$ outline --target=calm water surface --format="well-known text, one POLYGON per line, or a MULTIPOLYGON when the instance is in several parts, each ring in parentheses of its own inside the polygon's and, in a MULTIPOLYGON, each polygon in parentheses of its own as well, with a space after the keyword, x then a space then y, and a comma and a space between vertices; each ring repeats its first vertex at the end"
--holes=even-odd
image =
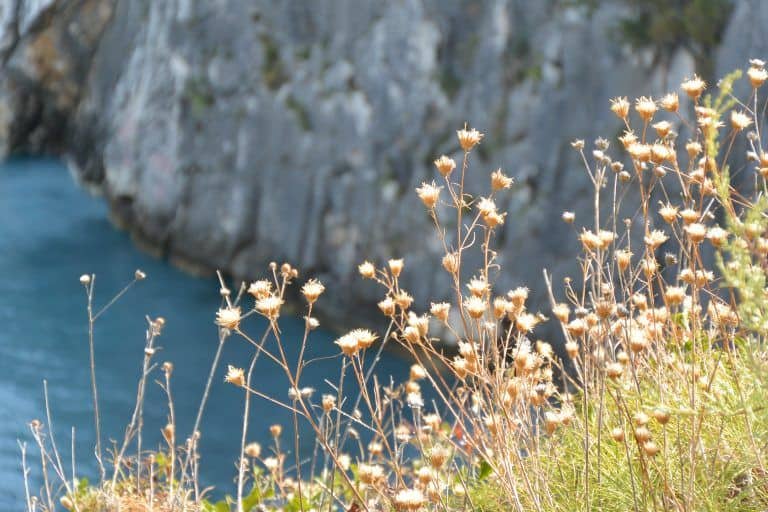
MULTIPOLYGON (((23 510, 23 485, 20 453, 17 440, 28 443, 34 493, 39 491, 39 457, 26 425, 34 418, 44 419, 42 380, 47 379, 56 437, 63 458, 69 462, 72 426, 76 429, 75 438, 78 476, 93 476, 95 467, 93 453, 94 433, 89 379, 85 293, 77 278, 84 273, 96 273, 96 307, 103 304, 132 278, 135 268, 142 268, 149 276, 99 319, 96 332, 96 359, 104 439, 120 440, 131 415, 141 366, 145 327, 144 316, 162 316, 167 320, 155 361, 173 361, 175 368, 173 383, 179 438, 188 436, 217 344, 217 331, 212 319, 219 304, 218 287, 214 280, 193 278, 136 250, 125 233, 118 232, 108 223, 106 205, 76 187, 61 162, 29 158, 0 165, 0 510, 23 510)), ((240 340, 232 338, 226 344, 202 427, 202 476, 204 483, 216 486, 218 494, 233 493, 234 463, 239 447, 242 393, 222 380, 227 363, 246 367, 252 351, 240 340)), ((157 446, 168 415, 161 389, 154 384, 149 387, 145 417, 145 446, 157 446)), ((267 426, 290 419, 284 411, 256 399, 251 416, 250 440, 268 443, 267 426)), ((287 394, 287 381, 279 369, 265 361, 259 361, 257 387, 284 400, 287 394)), ((339 359, 319 361, 305 371, 302 384, 316 387, 319 393, 331 390, 323 379, 337 380, 339 359)), ((307 352, 309 357, 337 355, 331 333, 315 332, 307 352)), ((283 318, 282 327, 287 344, 296 353, 304 323, 283 318)), ((379 367, 380 374, 406 379, 408 365, 386 355, 379 367)), ((254 336, 265 327, 257 318, 248 321, 254 336)), ((301 444, 311 446, 311 436, 304 434, 301 444)))

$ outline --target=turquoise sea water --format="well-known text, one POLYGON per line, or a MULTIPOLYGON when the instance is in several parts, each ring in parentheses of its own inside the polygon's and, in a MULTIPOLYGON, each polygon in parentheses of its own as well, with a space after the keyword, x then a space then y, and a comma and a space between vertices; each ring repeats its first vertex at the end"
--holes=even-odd
MULTIPOLYGON (((62 164, 56 160, 22 159, 0 165, 0 510, 23 510, 23 484, 18 440, 27 443, 33 492, 40 491, 39 456, 26 425, 34 418, 44 419, 43 379, 47 380, 57 443, 69 468, 71 430, 74 426, 78 476, 94 476, 94 433, 88 364, 86 297, 78 278, 83 273, 96 273, 96 307, 103 304, 132 278, 135 269, 140 268, 149 275, 97 321, 96 356, 104 440, 121 440, 123 431, 130 420, 143 356, 145 315, 165 317, 166 326, 158 344, 162 349, 154 360, 174 362, 173 388, 180 440, 189 434, 217 343, 217 331, 212 319, 220 301, 216 280, 191 277, 134 249, 127 235, 114 229, 108 222, 105 203, 77 188, 62 164)), ((202 427, 202 478, 205 484, 216 485, 217 493, 232 492, 240 434, 242 391, 222 382, 227 363, 245 367, 253 351, 242 341, 232 338, 226 343, 202 427)), ((144 416, 145 447, 157 446, 168 414, 161 388, 150 384, 144 416)), ((252 409, 249 439, 267 444, 269 425, 281 421, 289 432, 287 413, 257 398, 252 409)), ((336 380, 340 368, 339 358, 319 360, 305 371, 302 384, 317 388, 319 393, 331 391, 323 379, 336 380)), ((259 362, 256 387, 286 401, 287 383, 281 370, 264 360, 259 362)), ((314 332, 307 354, 309 358, 338 355, 330 333, 314 332)), ((281 324, 290 356, 295 360, 304 322, 284 317, 281 324)), ((379 366, 379 374, 405 379, 409 365, 386 354, 379 366)), ((264 330, 260 319, 249 319, 250 330, 255 336, 264 330)), ((304 447, 312 446, 311 436, 301 436, 304 447)), ((152 381, 162 376, 156 371, 152 381)))

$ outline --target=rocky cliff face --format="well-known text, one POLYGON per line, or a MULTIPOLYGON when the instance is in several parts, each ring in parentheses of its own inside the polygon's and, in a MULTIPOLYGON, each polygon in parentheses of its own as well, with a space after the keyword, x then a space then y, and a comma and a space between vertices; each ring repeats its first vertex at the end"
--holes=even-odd
MULTIPOLYGON (((224 268, 241 277, 254 277, 272 260, 292 262, 304 272, 318 275, 333 292, 325 302, 326 312, 347 324, 358 315, 358 303, 376 301, 378 290, 357 280, 356 263, 396 256, 406 258, 406 282, 422 308, 428 298, 447 294, 449 284, 434 258, 440 248, 432 239, 429 219, 412 191, 421 181, 433 179, 432 158, 456 152, 455 130, 466 121, 488 134, 472 159, 469 189, 484 190, 491 170, 502 166, 518 183, 500 206, 510 211, 500 237, 503 287, 529 283, 541 299, 540 270, 546 266, 559 278, 574 270, 575 237, 558 215, 566 207, 584 219, 591 206, 588 183, 568 141, 618 133, 619 125, 607 109, 610 96, 660 94, 694 71, 691 57, 680 49, 666 66, 657 64, 650 53, 633 51, 617 42, 614 28, 623 11, 615 3, 590 12, 554 1, 498 0, 331 0, 273 2, 266 0, 6 0, 0 4, 0 153, 53 150, 66 156, 79 180, 100 190, 110 202, 115 219, 130 230, 139 242, 183 266, 198 270, 224 268)), ((737 2, 715 62, 719 73, 741 66, 752 56, 767 57, 764 29, 768 6, 759 0, 742 0, 737 2)))

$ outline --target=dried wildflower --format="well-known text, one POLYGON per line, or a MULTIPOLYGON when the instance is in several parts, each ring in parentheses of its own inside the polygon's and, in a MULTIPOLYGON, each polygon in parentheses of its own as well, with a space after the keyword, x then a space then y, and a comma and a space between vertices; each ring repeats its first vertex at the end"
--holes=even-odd
POLYGON ((671 417, 671 413, 670 410, 664 407, 658 407, 654 409, 652 414, 654 418, 658 423, 662 425, 666 425, 669 421, 671 417))
POLYGON ((239 368, 229 365, 227 373, 225 377, 225 382, 230 383, 236 386, 241 387, 245 386, 245 378, 243 369, 239 368))
POLYGON ((327 413, 332 411, 336 406, 336 397, 332 395, 326 394, 322 396, 322 400, 321 402, 323 410, 327 413))
POLYGON ((352 334, 353 333, 349 333, 337 339, 334 343, 338 345, 343 353, 348 356, 354 356, 360 349, 357 337, 352 334))
POLYGON ((615 252, 615 257, 619 270, 623 272, 628 268, 631 262, 632 252, 626 249, 622 249, 615 252))
POLYGON ((677 208, 669 204, 667 204, 662 206, 659 210, 659 214, 666 223, 672 223, 676 219, 678 212, 677 208))
POLYGON ((428 315, 423 315, 419 316, 412 312, 409 312, 408 317, 408 325, 416 328, 421 336, 427 336, 429 327, 429 319, 428 315))
POLYGON ((458 270, 459 261, 457 253, 450 253, 445 255, 442 259, 442 265, 445 270, 452 274, 458 270))
POLYGON ((567 323, 569 318, 570 310, 567 304, 563 303, 559 303, 552 308, 552 312, 555 317, 562 323, 567 323))
POLYGON ((248 457, 255 458, 259 458, 261 453, 261 447, 258 443, 254 442, 248 443, 245 447, 245 453, 248 457))
POLYGON ((663 231, 659 230, 654 230, 644 237, 644 241, 648 248, 653 251, 666 242, 669 238, 663 231))
POLYGON ((357 468, 358 476, 362 483, 370 485, 375 485, 381 482, 385 478, 383 466, 377 465, 371 465, 363 463, 360 463, 357 468))
POLYGON ((324 285, 319 281, 315 279, 311 279, 304 284, 301 290, 308 303, 313 304, 318 298, 325 290, 324 285))
POLYGON ((478 297, 485 295, 490 289, 489 285, 485 279, 481 277, 482 278, 472 278, 467 286, 471 294, 478 297))
POLYGON ((506 212, 501 214, 497 212, 493 212, 482 216, 483 221, 488 227, 492 229, 498 226, 503 224, 506 216, 506 212))
POLYGON ((692 223, 687 225, 684 229, 690 240, 694 243, 700 243, 705 239, 707 232, 706 226, 700 223, 692 223))
POLYGON ((762 63, 751 65, 747 72, 747 75, 753 88, 759 88, 768 78, 768 72, 763 68, 764 64, 762 63))
POLYGON ((656 103, 653 99, 648 97, 642 96, 636 100, 635 105, 635 109, 643 120, 647 123, 651 120, 657 109, 656 103))
POLYGON ((661 121, 651 125, 657 133, 658 137, 663 139, 665 137, 670 133, 672 126, 670 122, 666 121, 661 121))
POLYGON ((395 302, 390 297, 386 297, 386 298, 378 303, 379 308, 385 316, 390 316, 394 315, 396 306, 395 302))
POLYGON ((698 221, 700 215, 696 211, 689 208, 681 210, 680 215, 683 220, 685 224, 690 224, 698 221))
POLYGON ((534 329, 539 322, 539 319, 535 315, 528 313, 524 313, 517 316, 515 320, 515 325, 518 331, 525 333, 530 332, 534 329))
POLYGON ((493 302, 492 306, 493 312, 495 318, 499 319, 506 315, 508 310, 513 306, 506 298, 502 297, 496 297, 493 302))
POLYGON ((491 187, 493 191, 498 191, 504 189, 510 189, 514 181, 513 178, 506 176, 501 169, 498 169, 491 174, 491 187))
POLYGON ((407 393, 406 398, 406 403, 409 407, 414 408, 424 408, 424 402, 421 393, 417 391, 407 393))
POLYGON ((251 283, 247 291, 251 295, 258 300, 267 297, 271 294, 272 288, 272 284, 269 280, 263 279, 251 283))
POLYGON ((483 134, 477 130, 473 128, 468 130, 465 124, 464 129, 457 131, 457 135, 460 145, 465 152, 469 152, 473 147, 480 143, 481 139, 483 138, 483 134))
POLYGON ((452 363, 453 370, 457 377, 461 379, 465 378, 468 372, 468 362, 464 358, 456 356, 452 363))
POLYGON ((721 247, 726 241, 728 237, 728 232, 718 226, 714 226, 708 230, 706 235, 707 239, 711 242, 713 246, 717 247, 721 247))
POLYGON ((627 118, 629 111, 630 107, 630 103, 626 97, 618 97, 610 100, 611 105, 610 109, 617 117, 623 120, 627 118))
POLYGON ((575 220, 575 213, 570 211, 566 211, 562 213, 561 217, 563 221, 569 224, 572 224, 575 220))
POLYGON ((410 367, 410 379, 414 381, 419 380, 426 378, 427 373, 423 366, 415 364, 410 367))
POLYGON ((373 264, 368 261, 366 261, 358 266, 358 270, 362 277, 366 278, 371 279, 375 277, 375 268, 373 264))
POLYGON ((571 146, 575 149, 579 151, 583 149, 585 144, 584 140, 580 139, 576 139, 571 142, 571 146))
POLYGON ((566 325, 566 329, 571 336, 576 337, 580 337, 585 333, 587 329, 587 325, 585 321, 580 318, 576 318, 570 322, 566 325))
POLYGON ((633 352, 637 353, 642 351, 646 349, 649 345, 649 341, 645 333, 638 329, 633 329, 629 337, 629 347, 633 352))
POLYGON ((238 307, 226 307, 218 309, 216 316, 216 324, 222 327, 231 330, 238 329, 241 318, 241 309, 238 307))
POLYGON ((655 163, 660 163, 666 161, 673 161, 675 157, 675 152, 668 145, 657 143, 651 145, 651 155, 650 160, 655 163))
POLYGON ((585 230, 579 235, 579 240, 580 240, 585 250, 590 252, 595 250, 601 247, 601 242, 599 236, 591 231, 585 230))
POLYGON ((497 213, 497 207, 495 203, 492 199, 488 198, 480 198, 476 206, 478 210, 482 216, 486 216, 497 213))
POLYGON ((626 130, 619 138, 620 143, 621 142, 625 149, 627 149, 633 144, 637 142, 637 137, 632 130, 626 130))
POLYGON ((91 276, 86 274, 80 275, 79 282, 85 286, 87 286, 90 284, 91 280, 91 276))
POLYGON ((428 457, 431 467, 438 469, 444 465, 449 458, 451 453, 449 449, 443 446, 438 445, 433 447, 428 453, 428 457))
POLYGON ((643 451, 644 451, 646 455, 651 456, 651 457, 656 455, 660 450, 660 449, 657 444, 653 441, 649 440, 643 444, 643 451))
POLYGON ((450 303, 432 303, 430 309, 430 313, 435 317, 443 322, 447 321, 449 315, 450 307, 450 303))
POLYGON ((395 295, 394 300, 395 302, 401 309, 406 310, 410 307, 413 302, 413 298, 410 294, 403 290, 401 290, 395 295))
POLYGON ((695 101, 701 96, 706 87, 706 83, 702 79, 696 75, 694 75, 693 78, 687 79, 681 84, 681 88, 689 97, 695 101))
POLYGON ((518 287, 507 292, 507 296, 512 303, 518 308, 522 308, 528 298, 529 294, 529 289, 526 287, 518 287))
POLYGON ((456 165, 454 160, 444 155, 443 155, 434 161, 435 166, 439 172, 443 177, 447 177, 455 169, 456 165))
POLYGON ((388 264, 390 271, 394 277, 399 277, 402 271, 404 264, 404 259, 389 259, 388 264))
POLYGON ((417 194, 424 204, 430 210, 434 208, 437 203, 439 199, 440 193, 442 187, 436 186, 434 182, 430 183, 422 183, 421 187, 416 189, 417 194))
POLYGON ((662 97, 659 103, 662 108, 670 112, 677 112, 679 107, 679 101, 678 94, 674 92, 671 92, 662 97))
POLYGON ((614 441, 619 442, 623 442, 625 438, 624 430, 620 427, 616 427, 611 430, 611 437, 614 441))
POLYGON ((276 295, 271 295, 267 297, 256 301, 256 310, 263 315, 273 320, 279 317, 280 310, 285 301, 276 295))
POLYGON ((650 161, 651 157, 651 145, 635 142, 626 148, 631 157, 635 160, 642 162, 646 162, 650 161))
POLYGON ((746 113, 742 112, 732 111, 730 119, 732 128, 737 131, 741 131, 747 128, 752 124, 752 120, 746 113))
POLYGON ((605 370, 608 377, 614 380, 620 378, 624 371, 624 367, 620 363, 616 362, 617 363, 611 363, 607 365, 605 370))
POLYGON ((464 299, 464 307, 470 316, 475 319, 481 318, 487 309, 487 305, 485 301, 479 297, 475 296, 472 296, 464 299))
POLYGON ((666 303, 671 306, 674 305, 678 305, 682 303, 686 295, 685 288, 680 286, 668 286, 664 293, 664 298, 666 303))
POLYGON ((415 489, 407 489, 399 491, 393 498, 393 503, 396 510, 401 511, 415 512, 421 508, 426 502, 426 498, 420 490, 413 488, 415 489))
POLYGON ((403 338, 407 341, 412 344, 418 344, 421 340, 421 336, 417 328, 411 326, 407 326, 403 331, 403 338))

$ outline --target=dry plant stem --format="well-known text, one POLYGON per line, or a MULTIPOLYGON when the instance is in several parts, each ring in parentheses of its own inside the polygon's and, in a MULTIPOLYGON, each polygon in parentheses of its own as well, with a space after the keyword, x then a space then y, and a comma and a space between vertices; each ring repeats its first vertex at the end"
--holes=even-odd
MULTIPOLYGON (((238 463, 237 503, 238 512, 245 512, 243 508, 243 494, 246 462, 245 455, 245 448, 247 441, 247 435, 250 406, 250 392, 246 391, 244 403, 240 453, 238 463)), ((246 387, 250 389, 251 385, 252 376, 255 365, 261 353, 258 349, 253 356, 248 370, 246 382, 246 387)), ((272 330, 272 325, 270 322, 270 327, 265 332, 258 345, 262 348, 272 330)))
POLYGON ((205 408, 208 400, 213 379, 219 363, 223 347, 228 335, 228 333, 223 329, 219 329, 219 341, 209 373, 201 400, 196 416, 191 435, 193 436, 200 431, 199 430, 205 408))
POLYGON ((137 489, 141 490, 141 430, 142 416, 147 378, 153 367, 151 364, 151 356, 154 351, 154 342, 156 334, 155 328, 151 320, 147 318, 148 326, 146 333, 146 343, 144 353, 142 368, 142 373, 138 386, 136 402, 131 420, 126 430, 123 442, 114 462, 114 470, 111 482, 112 489, 115 489, 117 478, 120 472, 122 460, 125 455, 127 448, 134 436, 138 434, 137 439, 138 446, 137 453, 138 459, 136 479, 137 477, 137 489))
POLYGON ((22 471, 24 483, 25 499, 25 507, 27 512, 32 512, 32 505, 30 492, 29 485, 29 475, 30 471, 27 466, 26 457, 26 452, 27 444, 19 441, 16 441, 20 449, 21 455, 22 471))
POLYGON ((167 369, 164 373, 165 382, 163 388, 167 396, 169 413, 169 423, 173 428, 171 439, 167 439, 169 454, 171 461, 171 465, 168 474, 169 490, 167 502, 169 507, 173 509, 175 475, 176 455, 176 438, 175 434, 176 430, 175 411, 171 388, 171 372, 167 369))
POLYGON ((105 468, 103 462, 101 440, 100 418, 98 392, 95 369, 94 326, 95 318, 93 312, 93 297, 95 282, 95 275, 91 275, 89 284, 86 286, 87 300, 88 330, 90 374, 93 402, 96 445, 96 456, 99 467, 100 477, 102 483, 105 479, 105 468))
MULTIPOLYGON (((75 512, 79 512, 79 511, 74 490, 68 481, 64 472, 64 468, 55 440, 54 427, 52 421, 52 416, 50 410, 48 392, 47 380, 43 380, 44 396, 44 402, 51 446, 55 460, 51 461, 53 466, 64 486, 68 495, 72 496, 75 512)), ((72 484, 74 486, 74 475, 72 484)))

